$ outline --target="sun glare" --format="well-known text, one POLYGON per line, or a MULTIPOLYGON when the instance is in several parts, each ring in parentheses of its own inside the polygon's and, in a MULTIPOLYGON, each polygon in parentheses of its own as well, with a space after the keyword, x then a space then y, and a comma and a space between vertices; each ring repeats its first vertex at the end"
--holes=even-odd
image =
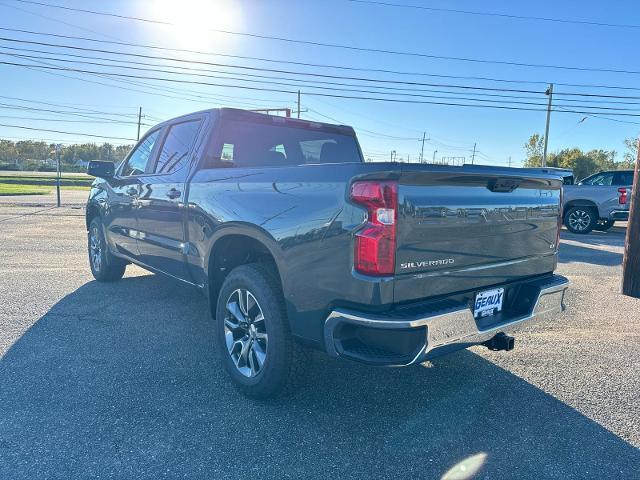
POLYGON ((236 0, 159 0, 152 3, 154 12, 153 18, 163 21, 171 22, 171 26, 162 27, 164 40, 169 40, 179 48, 198 49, 229 46, 233 41, 233 37, 228 35, 214 32, 217 30, 228 30, 235 31, 241 29, 241 12, 236 0))

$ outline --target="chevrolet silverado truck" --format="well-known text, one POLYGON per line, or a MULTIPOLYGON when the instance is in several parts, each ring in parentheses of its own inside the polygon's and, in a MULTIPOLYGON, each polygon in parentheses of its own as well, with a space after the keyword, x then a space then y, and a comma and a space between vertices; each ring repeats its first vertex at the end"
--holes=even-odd
POLYGON ((593 230, 602 231, 607 231, 614 225, 615 221, 628 221, 629 209, 628 197, 632 190, 634 170, 618 170, 600 172, 592 175, 582 180, 575 185, 564 185, 564 223, 568 230, 577 234, 587 234, 593 230))
POLYGON ((534 319, 562 312, 568 280, 556 274, 561 212, 561 179, 533 170, 467 165, 461 167, 391 163, 365 163, 353 128, 224 108, 194 113, 156 125, 142 138, 118 167, 108 162, 91 162, 87 171, 95 177, 86 208, 89 265, 96 281, 120 280, 130 262, 196 287, 208 297, 212 316, 212 337, 220 362, 234 384, 249 397, 267 398, 287 389, 302 370, 311 347, 333 356, 379 366, 407 366, 469 346, 482 345, 494 350, 511 350, 515 343, 510 331, 534 319))

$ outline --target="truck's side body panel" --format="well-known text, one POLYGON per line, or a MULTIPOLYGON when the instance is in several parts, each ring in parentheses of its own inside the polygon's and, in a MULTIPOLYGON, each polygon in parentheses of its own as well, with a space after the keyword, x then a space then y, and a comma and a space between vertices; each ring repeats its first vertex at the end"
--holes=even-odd
POLYGON ((286 304, 293 332, 300 336, 320 341, 322 334, 321 320, 336 302, 348 299, 367 305, 383 305, 393 302, 393 285, 389 280, 357 278, 352 272, 351 232, 363 221, 363 212, 346 203, 345 194, 349 179, 361 170, 361 164, 338 164, 275 168, 223 169, 200 170, 190 182, 187 228, 190 245, 188 259, 193 278, 200 282, 206 280, 210 254, 215 251, 215 242, 226 235, 247 235, 259 240, 273 253, 282 281, 286 304))

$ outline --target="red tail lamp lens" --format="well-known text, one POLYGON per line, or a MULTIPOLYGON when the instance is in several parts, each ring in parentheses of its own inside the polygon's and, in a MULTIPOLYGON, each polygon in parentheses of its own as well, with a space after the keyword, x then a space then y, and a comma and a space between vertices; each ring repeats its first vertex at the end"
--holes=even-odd
POLYGON ((619 204, 621 205, 625 205, 627 202, 627 188, 620 188, 618 189, 619 197, 619 204))
POLYGON ((397 203, 397 183, 390 181, 363 181, 353 183, 351 191, 351 198, 354 202, 367 208, 368 215, 366 224, 355 235, 354 266, 357 271, 367 275, 382 276, 394 274, 395 265, 397 203))

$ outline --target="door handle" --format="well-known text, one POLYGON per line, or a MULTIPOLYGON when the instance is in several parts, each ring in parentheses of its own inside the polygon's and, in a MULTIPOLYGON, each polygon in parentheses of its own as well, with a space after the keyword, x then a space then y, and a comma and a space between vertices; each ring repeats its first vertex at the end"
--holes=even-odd
POLYGON ((175 199, 181 196, 181 192, 178 190, 174 188, 173 188, 166 192, 166 196, 170 198, 171 199, 175 199))
POLYGON ((133 187, 129 187, 126 191, 126 194, 132 197, 136 197, 138 196, 138 192, 137 188, 133 187))

